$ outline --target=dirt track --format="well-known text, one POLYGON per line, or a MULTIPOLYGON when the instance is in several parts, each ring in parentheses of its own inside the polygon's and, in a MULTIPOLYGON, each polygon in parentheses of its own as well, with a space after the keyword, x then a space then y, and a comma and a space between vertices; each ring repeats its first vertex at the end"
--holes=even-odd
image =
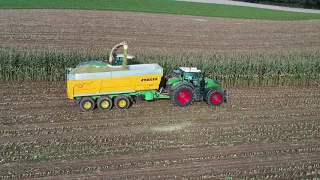
POLYGON ((111 179, 126 178, 134 179, 138 178, 157 179, 165 177, 172 178, 213 178, 217 179, 246 177, 282 179, 320 177, 319 123, 320 113, 320 92, 318 87, 298 88, 230 88, 231 98, 229 103, 217 108, 210 108, 204 103, 197 103, 192 106, 184 108, 175 107, 170 101, 166 100, 152 102, 139 101, 126 111, 120 112, 115 109, 106 112, 102 112, 97 110, 91 113, 81 113, 77 104, 67 101, 64 83, 24 83, 22 84, 2 84, 0 91, 0 130, 1 143, 0 154, 0 177, 42 177, 46 179, 66 179, 78 177, 103 178, 107 177, 111 179))
POLYGON ((159 51, 163 50, 172 52, 187 51, 204 51, 208 52, 213 51, 266 51, 299 50, 319 50, 320 46, 320 20, 284 22, 270 21, 215 18, 177 15, 152 14, 144 13, 90 11, 70 10, 0 10, 0 40, 2 45, 20 45, 30 49, 34 46, 49 46, 59 49, 64 49, 65 47, 95 49, 101 49, 104 51, 109 51, 113 45, 124 40, 129 42, 130 51, 137 50, 146 50, 159 51))
POLYGON ((314 9, 296 8, 280 6, 270 5, 263 4, 257 3, 251 3, 239 1, 229 0, 178 0, 178 1, 197 2, 205 3, 220 4, 233 5, 240 6, 251 7, 267 9, 271 9, 285 11, 299 12, 310 13, 320 13, 320 10, 314 9))

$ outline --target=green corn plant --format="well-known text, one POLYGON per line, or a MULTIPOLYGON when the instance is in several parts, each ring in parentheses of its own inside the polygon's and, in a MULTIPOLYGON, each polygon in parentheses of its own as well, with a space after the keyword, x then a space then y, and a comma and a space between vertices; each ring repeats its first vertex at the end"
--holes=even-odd
MULTIPOLYGON (((267 53, 216 53, 212 54, 200 53, 180 53, 176 54, 164 52, 133 51, 132 54, 134 54, 138 63, 159 63, 164 69, 164 74, 170 77, 172 70, 182 66, 188 66, 197 67, 206 72, 207 76, 221 81, 227 86, 257 86, 280 85, 306 85, 319 84, 320 64, 320 51, 306 52, 289 52, 267 53)), ((0 47, 0 81, 21 81, 25 80, 36 81, 65 81, 65 69, 69 67, 74 67, 79 63, 90 60, 98 60, 102 53, 89 50, 77 51, 68 50, 63 52, 52 50, 39 51, 35 50, 23 50, 13 47, 0 47)), ((109 54, 105 51, 104 54, 109 54)))

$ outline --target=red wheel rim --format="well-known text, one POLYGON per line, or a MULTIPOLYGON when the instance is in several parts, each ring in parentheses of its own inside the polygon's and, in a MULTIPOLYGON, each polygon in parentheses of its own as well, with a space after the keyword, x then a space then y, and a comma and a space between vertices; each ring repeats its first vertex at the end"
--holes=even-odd
POLYGON ((220 93, 216 93, 212 95, 211 98, 211 102, 216 105, 220 103, 222 100, 222 95, 220 93))
POLYGON ((186 90, 183 90, 179 92, 178 95, 177 99, 179 103, 184 104, 188 102, 189 102, 190 98, 190 92, 186 90))

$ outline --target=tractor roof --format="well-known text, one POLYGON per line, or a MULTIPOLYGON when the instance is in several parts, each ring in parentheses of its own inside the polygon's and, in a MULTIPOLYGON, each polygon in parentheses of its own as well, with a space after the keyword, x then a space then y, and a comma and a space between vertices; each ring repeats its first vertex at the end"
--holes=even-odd
MULTIPOLYGON (((135 58, 133 55, 127 54, 127 59, 131 59, 135 58)), ((123 57, 123 54, 117 54, 118 57, 123 57)))
POLYGON ((180 67, 181 70, 185 72, 201 72, 201 70, 200 70, 195 67, 180 67))

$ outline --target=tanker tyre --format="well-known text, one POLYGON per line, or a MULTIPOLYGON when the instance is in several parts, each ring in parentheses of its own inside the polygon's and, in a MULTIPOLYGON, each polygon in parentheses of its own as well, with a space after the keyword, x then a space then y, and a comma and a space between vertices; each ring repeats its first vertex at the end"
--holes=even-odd
POLYGON ((95 106, 95 101, 90 97, 84 97, 80 100, 79 104, 82 111, 90 111, 94 110, 95 106))
POLYGON ((106 96, 100 96, 102 97, 98 98, 97 103, 98 108, 101 110, 108 110, 112 109, 113 105, 112 99, 110 97, 106 96))
POLYGON ((172 91, 171 95, 171 99, 173 103, 174 104, 179 107, 183 107, 191 105, 194 100, 195 94, 193 93, 195 93, 193 88, 189 86, 185 85, 184 85, 182 86, 181 86, 172 91))
POLYGON ((114 101, 115 105, 117 109, 122 110, 128 109, 131 103, 129 98, 123 95, 120 95, 116 97, 114 101))

